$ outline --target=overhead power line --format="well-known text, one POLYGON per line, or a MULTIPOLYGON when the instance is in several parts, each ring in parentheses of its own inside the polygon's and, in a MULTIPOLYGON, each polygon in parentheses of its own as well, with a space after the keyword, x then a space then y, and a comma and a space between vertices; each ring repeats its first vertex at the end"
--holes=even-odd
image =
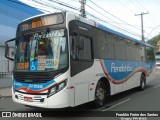
MULTIPOLYGON (((107 23, 117 28, 124 31, 124 32, 130 33, 131 35, 137 36, 137 37, 140 37, 140 35, 137 35, 132 33, 127 30, 123 29, 121 27, 118 27, 118 26, 111 24, 111 22, 106 21, 96 17, 93 14, 91 14, 89 12, 90 16, 91 16, 101 21, 107 23)), ((104 17, 108 19, 110 18, 107 18, 107 16, 99 12, 100 12, 90 6, 87 3, 86 6, 87 6, 93 10, 95 11, 104 17)), ((141 30, 137 28, 136 29, 141 30)), ((88 13, 88 12, 87 12, 88 13)))
POLYGON ((125 32, 138 37, 142 37, 141 36, 130 32, 126 30, 121 28, 122 27, 119 27, 107 22, 107 21, 101 19, 95 16, 94 15, 87 12, 85 13, 96 19, 100 21, 111 25, 112 26, 117 28, 125 32))
MULTIPOLYGON (((101 19, 87 12, 85 13, 96 19, 105 23, 107 23, 121 30, 123 30, 123 31, 133 35, 139 37, 139 35, 132 33, 127 30, 123 29, 122 28, 112 24, 111 23, 119 24, 123 24, 121 23, 119 23, 107 21, 101 19)), ((41 3, 42 2, 35 0, 31 0, 41 5, 52 8, 57 10, 64 11, 68 11, 66 9, 62 9, 56 6, 54 6, 48 3, 49 2, 41 3), (46 4, 47 3, 49 4, 46 4)), ((56 0, 50 0, 48 1, 53 2, 62 6, 69 8, 73 10, 79 10, 79 9, 70 5, 65 3, 58 0, 54 1, 56 0)), ((8 1, 14 2, 18 4, 24 5, 30 7, 32 7, 23 3, 12 0, 10 0, 8 1)), ((134 26, 132 25, 131 25, 125 22, 122 22, 125 24, 126 24, 130 26, 134 26)), ((43 9, 39 9, 44 11, 46 11, 43 9)), ((46 10, 47 12, 52 12, 47 10, 46 10)), ((106 18, 106 16, 102 14, 105 18, 106 18)), ((99 11, 96 12, 101 13, 99 11)), ((31 8, 36 8, 34 7, 33 7, 31 8)), ((92 8, 93 9, 95 10, 96 9, 92 8)), ((88 7, 90 7, 89 5, 88 7)))
MULTIPOLYGON (((36 9, 35 8, 35 7, 30 6, 21 2, 20 2, 13 0, 8 0, 8 1, 21 5, 32 8, 36 9)), ((44 11, 49 12, 49 11, 39 8, 39 10, 40 10, 44 11)))
POLYGON ((124 21, 112 14, 101 7, 95 3, 93 1, 89 0, 90 2, 104 11, 113 17, 119 20, 124 23, 137 29, 137 28, 130 24, 124 21))
MULTIPOLYGON (((160 22, 155 19, 154 18, 152 15, 153 14, 148 14, 150 15, 146 17, 148 17, 148 19, 145 19, 149 22, 148 23, 152 23, 156 26, 158 25, 156 23, 160 22), (150 19, 151 20, 149 20, 149 19, 150 19), (152 21, 153 22, 151 22, 151 21, 152 21)), ((141 2, 138 0, 134 0, 144 11, 149 11, 144 7, 143 3, 142 5, 141 2)), ((158 30, 157 32, 159 32, 158 30)))
POLYGON ((150 31, 150 32, 146 39, 148 39, 149 36, 153 31, 154 30, 159 27, 160 27, 160 25, 159 25, 155 27, 150 31))
POLYGON ((69 8, 75 10, 81 10, 78 8, 76 8, 70 5, 58 0, 54 1, 56 0, 48 0, 54 2, 58 4, 69 8))
POLYGON ((36 0, 31 0, 41 5, 49 7, 53 9, 55 9, 61 11, 65 11, 65 9, 59 8, 61 7, 53 6, 46 4, 48 2, 44 2, 46 3, 44 4, 36 0))
MULTIPOLYGON (((95 9, 87 4, 85 5, 87 6, 91 9, 95 11, 103 16, 108 19, 110 19, 108 17, 95 9)), ((112 23, 119 24, 123 24, 128 25, 135 28, 136 29, 140 30, 140 29, 135 27, 135 25, 132 25, 124 23, 120 23, 111 21, 107 21, 109 24, 109 22, 112 23)))
POLYGON ((145 11, 149 11, 137 0, 136 1, 145 11))

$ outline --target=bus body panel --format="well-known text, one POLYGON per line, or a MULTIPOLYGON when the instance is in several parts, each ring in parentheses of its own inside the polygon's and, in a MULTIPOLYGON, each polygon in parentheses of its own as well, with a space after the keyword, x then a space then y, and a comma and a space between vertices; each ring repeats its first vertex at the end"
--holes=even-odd
POLYGON ((155 65, 153 69, 152 67, 152 71, 151 71, 149 76, 146 77, 146 83, 148 83, 156 79, 156 67, 155 65))
MULTIPOLYGON (((67 84, 65 88, 49 97, 48 98, 48 94, 42 95, 36 95, 19 92, 14 91, 15 87, 13 83, 12 92, 12 97, 13 101, 22 104, 30 106, 40 107, 47 108, 55 108, 72 107, 95 100, 95 92, 98 81, 104 78, 109 82, 110 90, 110 95, 112 95, 140 86, 140 78, 142 73, 145 73, 146 77, 146 83, 147 83, 155 78, 154 62, 145 62, 145 59, 142 58, 141 61, 122 60, 102 58, 95 54, 99 52, 95 46, 98 44, 98 32, 96 31, 102 30, 109 33, 113 35, 119 35, 127 39, 131 38, 107 28, 97 23, 78 16, 74 15, 70 13, 66 13, 66 26, 68 38, 68 59, 69 63, 68 64, 68 68, 66 72, 62 74, 58 74, 54 79, 56 85, 64 81, 67 81, 67 84), (72 60, 71 57, 70 34, 71 31, 74 32, 74 30, 70 30, 69 26, 70 22, 72 22, 75 20, 82 24, 89 25, 94 29, 91 34, 87 36, 87 32, 79 32, 77 27, 75 31, 83 35, 91 38, 92 42, 93 57, 91 61, 80 61, 72 60), (85 68, 81 71, 76 72, 72 70, 78 70, 82 68, 85 68), (35 98, 34 102, 29 101, 31 97, 34 101, 34 97, 35 98), (23 100, 25 96, 28 102, 23 100), (84 66, 88 63, 88 67, 84 66), (40 100, 37 103, 36 99, 40 100), (16 98, 18 95, 18 99, 16 98)), ((141 42, 136 41, 135 39, 131 39, 136 43, 143 44, 142 50, 140 54, 145 55, 145 45, 150 47, 148 44, 141 42)), ((80 26, 80 29, 85 29, 80 26)), ((103 50, 103 47, 99 48, 103 50)), ((106 51, 106 55, 107 53, 109 51, 106 51)))
POLYGON ((90 84, 91 86, 93 79, 94 81, 94 64, 93 66, 77 74, 71 78, 71 81, 75 81, 75 106, 85 103, 89 101, 89 96, 91 97, 90 99, 92 98, 91 95, 92 94, 94 94, 92 93, 94 92, 90 93, 92 90, 89 89, 89 85, 91 88, 90 84))

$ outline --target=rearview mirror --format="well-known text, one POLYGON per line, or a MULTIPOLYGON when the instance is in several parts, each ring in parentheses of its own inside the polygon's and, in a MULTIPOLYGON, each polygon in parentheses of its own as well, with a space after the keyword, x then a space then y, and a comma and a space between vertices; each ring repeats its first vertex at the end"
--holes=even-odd
POLYGON ((14 39, 9 40, 5 42, 5 57, 10 60, 13 61, 14 61, 14 59, 9 57, 9 47, 8 42, 10 42, 15 41, 15 37, 14 39))

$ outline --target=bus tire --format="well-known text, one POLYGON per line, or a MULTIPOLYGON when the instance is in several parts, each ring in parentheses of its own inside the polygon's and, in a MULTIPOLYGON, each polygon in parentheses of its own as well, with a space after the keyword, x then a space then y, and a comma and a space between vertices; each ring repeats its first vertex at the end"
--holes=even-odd
POLYGON ((103 81, 99 81, 97 84, 95 92, 95 100, 93 102, 94 107, 97 108, 101 107, 105 104, 107 97, 107 92, 106 85, 103 81))
POLYGON ((145 74, 141 74, 140 81, 140 85, 139 89, 142 91, 145 89, 146 85, 146 78, 145 74))

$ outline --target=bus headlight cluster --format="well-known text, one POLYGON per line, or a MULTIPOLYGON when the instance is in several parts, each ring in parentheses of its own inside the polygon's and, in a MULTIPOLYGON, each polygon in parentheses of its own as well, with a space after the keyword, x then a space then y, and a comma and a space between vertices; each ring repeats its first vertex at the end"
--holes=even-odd
POLYGON ((63 81, 57 84, 55 84, 57 85, 53 87, 51 88, 50 88, 48 96, 49 97, 60 91, 65 87, 66 87, 67 83, 67 79, 63 81))

